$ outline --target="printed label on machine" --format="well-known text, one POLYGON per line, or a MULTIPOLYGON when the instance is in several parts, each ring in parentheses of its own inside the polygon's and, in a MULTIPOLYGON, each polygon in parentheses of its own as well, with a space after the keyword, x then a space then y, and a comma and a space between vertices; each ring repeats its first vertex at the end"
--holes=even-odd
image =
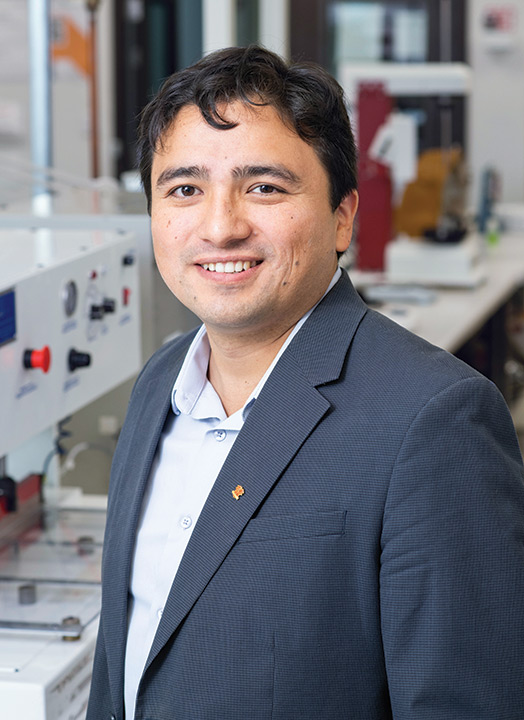
POLYGON ((83 718, 87 707, 92 665, 94 654, 94 648, 89 648, 82 656, 78 662, 49 687, 46 693, 46 717, 56 720, 72 720, 78 718, 83 718))

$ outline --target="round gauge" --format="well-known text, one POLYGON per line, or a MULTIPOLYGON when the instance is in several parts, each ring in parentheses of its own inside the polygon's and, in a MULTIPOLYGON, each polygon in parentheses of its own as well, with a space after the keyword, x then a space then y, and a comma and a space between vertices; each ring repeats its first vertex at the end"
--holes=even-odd
POLYGON ((63 293, 62 293, 64 309, 66 316, 71 316, 75 311, 77 306, 78 292, 76 283, 72 280, 67 282, 63 289, 63 293))

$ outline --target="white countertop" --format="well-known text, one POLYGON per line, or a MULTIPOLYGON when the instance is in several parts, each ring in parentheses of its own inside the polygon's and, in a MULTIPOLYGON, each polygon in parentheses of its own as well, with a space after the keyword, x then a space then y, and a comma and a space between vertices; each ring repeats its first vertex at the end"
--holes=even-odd
MULTIPOLYGON (((508 233, 501 236, 499 243, 495 247, 486 247, 487 280, 475 288, 456 288, 436 289, 436 301, 426 305, 404 306, 407 310, 407 322, 401 322, 412 331, 430 342, 454 353, 481 328, 485 323, 524 283, 524 233, 508 233)), ((385 274, 367 273, 351 270, 350 275, 357 289, 369 284, 374 281, 388 283, 385 274)), ((394 317, 393 309, 401 307, 403 303, 395 302, 384 306, 385 314, 394 317)))

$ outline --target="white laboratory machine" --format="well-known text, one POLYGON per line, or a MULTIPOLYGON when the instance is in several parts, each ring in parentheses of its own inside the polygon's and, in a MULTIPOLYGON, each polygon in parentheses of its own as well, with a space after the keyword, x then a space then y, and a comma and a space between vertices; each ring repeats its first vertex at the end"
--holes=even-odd
MULTIPOLYGON (((36 228, 32 229, 0 229, 0 395, 2 402, 0 417, 0 459, 31 444, 30 440, 136 374, 141 364, 139 249, 135 235, 121 231, 36 228)), ((41 466, 23 476, 9 477, 5 463, 0 462, 0 681, 1 717, 6 720, 79 720, 85 716, 100 603, 100 569, 106 498, 42 485, 41 466)))
POLYGON ((37 167, 6 155, 1 155, 0 159, 4 171, 0 180, 0 228, 45 228, 54 229, 122 231, 132 233, 136 239, 141 292, 141 325, 142 361, 146 360, 169 336, 195 328, 198 321, 170 292, 163 283, 154 262, 149 217, 143 192, 127 192, 122 184, 111 178, 104 178, 95 180, 80 178, 56 169, 37 167))
POLYGON ((10 531, 2 527, 8 515, 0 519, 0 692, 2 718, 6 720, 82 720, 86 712, 100 605, 100 568, 105 515, 103 498, 89 498, 73 491, 57 500, 56 504, 38 505, 30 491, 35 489, 34 478, 26 478, 19 489, 24 528, 11 527, 10 531))
POLYGON ((140 311, 142 323, 142 359, 147 358, 159 345, 154 323, 153 260, 149 217, 146 211, 145 201, 141 193, 127 193, 113 180, 95 181, 77 177, 51 168, 39 168, 2 154, 0 160, 5 171, 0 181, 0 229, 22 229, 45 228, 56 230, 96 230, 128 232, 134 234, 137 245, 137 257, 142 299, 140 311))
POLYGON ((385 273, 388 281, 392 283, 414 283, 418 285, 425 285, 443 287, 476 287, 486 279, 488 270, 485 260, 486 246, 484 238, 475 233, 471 233, 458 243, 437 243, 405 236, 398 237, 387 245, 385 251, 385 273))
POLYGON ((33 230, 0 230, 0 392, 2 399, 0 418, 0 456, 4 455, 27 439, 62 419, 134 375, 140 367, 140 312, 136 239, 129 234, 104 231, 53 230, 40 228, 33 230))

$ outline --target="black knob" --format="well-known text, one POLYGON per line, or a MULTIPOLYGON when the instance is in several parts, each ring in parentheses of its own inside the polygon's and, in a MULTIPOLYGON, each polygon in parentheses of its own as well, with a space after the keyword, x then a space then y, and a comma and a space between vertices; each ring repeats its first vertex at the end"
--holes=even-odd
POLYGON ((100 320, 104 318, 105 311, 103 305, 91 305, 89 313, 90 320, 100 320))
POLYGON ((104 298, 102 308, 103 306, 104 313, 114 313, 116 308, 116 302, 114 299, 104 298))
POLYGON ((68 367, 71 372, 75 371, 77 368, 86 367, 90 366, 91 362, 91 355, 88 353, 80 352, 72 348, 69 353, 68 360, 68 367))
POLYGON ((125 255, 124 255, 122 259, 122 264, 125 266, 130 266, 134 264, 135 262, 135 257, 133 254, 129 253, 125 255))

